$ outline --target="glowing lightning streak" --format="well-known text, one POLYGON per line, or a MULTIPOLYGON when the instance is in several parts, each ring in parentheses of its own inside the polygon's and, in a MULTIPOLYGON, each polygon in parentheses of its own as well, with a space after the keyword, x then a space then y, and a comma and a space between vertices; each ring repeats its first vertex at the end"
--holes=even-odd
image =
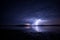
POLYGON ((38 24, 43 20, 38 19, 31 25, 35 25, 33 28, 37 31, 39 32, 39 27, 36 25, 40 25, 38 24))
POLYGON ((34 25, 40 25, 38 24, 42 21, 40 19, 36 20, 33 24, 34 25))

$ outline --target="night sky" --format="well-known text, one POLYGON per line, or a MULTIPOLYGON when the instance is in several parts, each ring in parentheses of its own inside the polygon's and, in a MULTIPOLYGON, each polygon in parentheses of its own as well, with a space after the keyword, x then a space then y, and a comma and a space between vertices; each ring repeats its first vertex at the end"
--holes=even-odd
POLYGON ((15 0, 9 0, 11 1, 7 0, 3 0, 5 1, 2 1, 2 14, 1 18, 2 18, 1 24, 3 25, 4 24, 20 24, 24 22, 22 20, 25 18, 31 18, 35 17, 36 18, 49 19, 58 19, 56 20, 60 19, 60 2, 59 4, 60 1, 58 0, 29 0, 31 1, 27 0, 19 0, 21 1, 15 0))

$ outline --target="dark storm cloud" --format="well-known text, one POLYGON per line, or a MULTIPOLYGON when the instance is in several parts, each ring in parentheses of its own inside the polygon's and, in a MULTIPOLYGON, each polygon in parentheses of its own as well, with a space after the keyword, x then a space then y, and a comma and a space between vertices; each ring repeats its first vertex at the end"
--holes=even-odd
POLYGON ((60 19, 59 8, 59 1, 57 0, 53 0, 55 1, 49 0, 50 1, 46 0, 48 1, 40 0, 41 1, 36 0, 33 0, 29 1, 5 1, 3 4, 3 9, 2 7, 3 11, 3 17, 2 15, 3 19, 2 24, 20 24, 22 19, 28 17, 32 17, 30 18, 34 17, 47 18, 47 19, 51 18, 55 18, 59 17, 60 19))

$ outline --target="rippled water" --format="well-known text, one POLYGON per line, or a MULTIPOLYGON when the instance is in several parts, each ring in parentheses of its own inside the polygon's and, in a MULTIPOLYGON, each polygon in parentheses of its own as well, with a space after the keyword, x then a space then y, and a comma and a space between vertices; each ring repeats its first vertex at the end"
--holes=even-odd
POLYGON ((15 26, 6 26, 8 27, 4 26, 0 28, 0 29, 4 29, 13 30, 23 30, 25 32, 60 32, 60 26, 27 26, 23 27, 19 26, 21 27, 15 26))

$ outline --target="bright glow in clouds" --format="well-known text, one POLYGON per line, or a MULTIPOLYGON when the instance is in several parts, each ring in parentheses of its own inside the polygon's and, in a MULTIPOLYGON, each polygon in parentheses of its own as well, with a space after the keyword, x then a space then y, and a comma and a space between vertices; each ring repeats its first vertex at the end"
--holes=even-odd
MULTIPOLYGON (((33 27, 31 28, 37 32, 42 32, 43 29, 37 25, 44 25, 45 21, 46 22, 48 21, 46 20, 39 19, 33 18, 29 19, 26 19, 26 21, 32 22, 28 24, 25 25, 31 25, 33 27), (31 23, 32 23, 33 24, 31 24, 31 23)), ((28 28, 29 28, 29 27, 28 26, 28 28)))
POLYGON ((39 19, 36 19, 34 23, 31 25, 39 25, 39 23, 43 20, 39 19))
POLYGON ((40 28, 38 27, 39 23, 43 20, 39 19, 36 19, 34 23, 32 24, 33 26, 32 27, 35 31, 40 32, 40 28))
POLYGON ((36 19, 32 25, 32 27, 35 31, 40 32, 44 29, 41 29, 41 27, 37 26, 43 24, 45 22, 47 22, 47 20, 37 19, 36 19))

